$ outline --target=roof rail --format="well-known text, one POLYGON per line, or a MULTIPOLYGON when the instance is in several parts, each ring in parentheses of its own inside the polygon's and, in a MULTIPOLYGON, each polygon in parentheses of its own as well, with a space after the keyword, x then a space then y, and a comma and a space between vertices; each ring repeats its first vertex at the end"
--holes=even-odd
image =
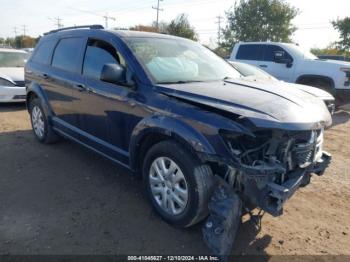
POLYGON ((101 25, 96 24, 94 25, 86 25, 78 26, 68 27, 52 30, 48 32, 44 33, 44 35, 48 35, 49 34, 58 32, 68 30, 77 29, 81 29, 85 28, 90 29, 103 29, 105 28, 101 25))

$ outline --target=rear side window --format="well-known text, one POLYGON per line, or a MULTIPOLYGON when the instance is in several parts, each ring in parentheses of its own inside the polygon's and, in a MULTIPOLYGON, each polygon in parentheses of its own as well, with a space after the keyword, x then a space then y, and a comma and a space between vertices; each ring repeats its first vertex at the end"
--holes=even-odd
POLYGON ((79 68, 81 63, 81 51, 83 47, 84 43, 84 39, 80 38, 67 38, 65 39, 61 39, 55 49, 52 62, 52 66, 66 71, 73 72, 80 72, 79 68))
POLYGON ((123 58, 112 45, 104 41, 92 39, 90 39, 87 46, 84 61, 83 71, 83 75, 95 79, 99 80, 104 65, 109 63, 116 64, 120 64, 125 66, 125 61, 123 58))
POLYGON ((288 52, 287 52, 282 48, 278 46, 274 45, 266 45, 264 55, 264 61, 270 61, 270 62, 274 61, 274 58, 275 52, 279 51, 283 51, 284 53, 284 58, 288 59, 292 59, 288 52))
POLYGON ((41 42, 34 53, 31 59, 32 61, 43 64, 49 64, 51 59, 52 52, 56 44, 56 40, 49 40, 47 41, 41 42))
POLYGON ((251 45, 247 44, 249 45, 240 45, 238 52, 236 56, 236 59, 243 60, 250 60, 261 61, 263 60, 264 46, 265 45, 251 45))

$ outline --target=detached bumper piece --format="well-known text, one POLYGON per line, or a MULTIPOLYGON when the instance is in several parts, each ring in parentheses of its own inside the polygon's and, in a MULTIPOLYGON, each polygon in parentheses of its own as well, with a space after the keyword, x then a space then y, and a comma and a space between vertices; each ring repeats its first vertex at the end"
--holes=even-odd
POLYGON ((242 202, 238 195, 223 181, 221 181, 213 193, 209 207, 210 215, 202 230, 204 241, 211 250, 213 251, 214 255, 221 256, 223 257, 229 255, 233 246, 237 231, 241 222, 242 210, 242 202))

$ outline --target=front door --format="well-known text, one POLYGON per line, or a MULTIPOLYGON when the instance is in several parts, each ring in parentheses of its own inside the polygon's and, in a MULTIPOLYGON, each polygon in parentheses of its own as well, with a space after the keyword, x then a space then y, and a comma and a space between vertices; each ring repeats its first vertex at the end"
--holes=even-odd
POLYGON ((278 79, 283 81, 290 82, 292 79, 294 68, 293 63, 290 64, 290 65, 278 63, 274 62, 274 58, 275 52, 283 52, 285 57, 283 58, 291 60, 293 60, 289 53, 285 51, 282 47, 275 45, 265 45, 264 52, 263 61, 259 61, 257 65, 262 69, 268 73, 272 75, 278 79))
POLYGON ((136 92, 128 87, 111 83, 104 82, 100 80, 102 69, 105 64, 110 64, 117 63, 127 68, 125 60, 115 47, 110 44, 106 41, 90 38, 87 43, 82 71, 82 76, 84 80, 84 85, 85 91, 80 92, 79 99, 75 105, 75 110, 79 112, 79 127, 81 131, 81 138, 84 143, 124 164, 128 164, 128 150, 130 135, 128 131, 133 129, 142 116, 138 116, 134 111, 138 109, 134 100, 136 92))

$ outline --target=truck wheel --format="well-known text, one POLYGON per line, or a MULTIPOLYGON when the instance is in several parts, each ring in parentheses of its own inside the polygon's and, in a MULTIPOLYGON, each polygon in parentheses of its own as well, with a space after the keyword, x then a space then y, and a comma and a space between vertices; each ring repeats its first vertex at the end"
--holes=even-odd
POLYGON ((42 107, 39 98, 34 99, 30 101, 29 109, 32 127, 35 136, 38 140, 39 142, 47 144, 56 142, 59 139, 52 129, 51 125, 50 125, 42 107))
POLYGON ((164 220, 170 224, 181 227, 188 227, 197 223, 207 216, 208 212, 208 203, 213 183, 213 179, 212 172, 209 166, 201 164, 196 156, 174 141, 169 140, 158 143, 151 148, 146 155, 143 165, 143 179, 146 191, 150 201, 155 210, 164 220))

